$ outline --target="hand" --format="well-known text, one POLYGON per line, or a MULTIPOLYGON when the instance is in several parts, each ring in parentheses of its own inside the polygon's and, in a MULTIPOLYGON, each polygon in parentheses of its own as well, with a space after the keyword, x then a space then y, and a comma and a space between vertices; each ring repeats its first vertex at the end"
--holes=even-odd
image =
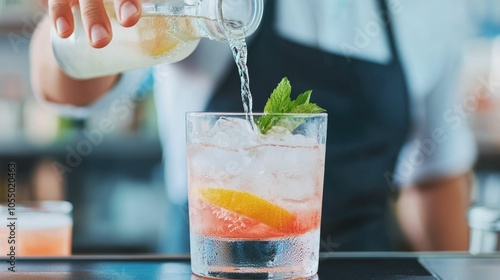
MULTIPOLYGON (((71 7, 79 4, 83 23, 90 45, 95 48, 102 48, 108 45, 112 38, 112 30, 110 21, 105 9, 104 2, 109 0, 48 0, 48 4, 49 16, 57 32, 61 38, 68 38, 74 31, 74 20, 71 7)), ((113 0, 118 22, 125 27, 131 27, 137 23, 141 15, 141 0, 113 0)))

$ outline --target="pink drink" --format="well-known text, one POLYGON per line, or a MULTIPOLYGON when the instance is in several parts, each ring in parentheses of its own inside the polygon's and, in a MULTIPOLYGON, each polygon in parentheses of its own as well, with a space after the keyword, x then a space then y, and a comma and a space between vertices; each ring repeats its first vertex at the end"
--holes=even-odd
POLYGON ((29 204, 19 205, 16 208, 16 216, 17 220, 7 220, 3 214, 2 219, 6 224, 0 228, 0 253, 5 257, 11 250, 10 246, 15 246, 15 252, 16 256, 67 256, 71 255, 72 238, 72 219, 69 213, 71 206, 69 203, 61 201, 55 201, 51 202, 38 202, 39 208, 24 207, 29 204), (15 234, 13 238, 9 239, 12 234, 9 228, 6 225, 11 221, 15 221, 15 234), (14 238, 15 242, 16 243, 7 243, 14 238), (55 210, 66 210, 62 212, 58 212, 55 210), (55 208, 56 204, 59 209, 55 208))
POLYGON ((305 136, 299 133, 295 135, 281 131, 264 135, 256 134, 249 126, 244 114, 229 116, 220 120, 221 115, 194 113, 188 116, 188 177, 192 267, 194 273, 203 276, 229 278, 291 278, 312 276, 317 272, 324 168, 326 115, 317 115, 306 122, 305 136))

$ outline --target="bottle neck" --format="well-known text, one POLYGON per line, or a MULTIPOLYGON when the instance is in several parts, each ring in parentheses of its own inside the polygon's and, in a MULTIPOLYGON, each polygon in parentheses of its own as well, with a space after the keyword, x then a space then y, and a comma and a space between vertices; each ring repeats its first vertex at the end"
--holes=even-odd
POLYGON ((229 35, 235 38, 241 38, 249 36, 255 32, 261 21, 263 13, 263 0, 247 0, 243 1, 221 0, 201 0, 198 5, 197 10, 197 23, 200 36, 219 41, 227 41, 229 35))

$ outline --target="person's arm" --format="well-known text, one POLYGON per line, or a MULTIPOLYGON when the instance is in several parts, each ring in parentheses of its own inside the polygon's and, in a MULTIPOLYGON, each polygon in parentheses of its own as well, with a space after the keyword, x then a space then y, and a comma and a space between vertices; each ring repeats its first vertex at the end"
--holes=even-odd
POLYGON ((111 88, 118 79, 118 75, 87 80, 75 80, 69 77, 61 71, 54 56, 50 40, 50 34, 51 22, 47 16, 39 25, 33 35, 30 48, 30 61, 32 85, 34 89, 41 97, 50 102, 80 106, 87 106, 95 101, 111 88))
MULTIPOLYGON (((51 26, 55 25, 60 36, 66 38, 72 34, 74 27, 70 4, 74 0, 49 0, 48 5, 49 14, 41 21, 33 35, 30 47, 30 57, 31 77, 33 89, 44 99, 50 102, 80 106, 85 106, 91 104, 112 88, 118 79, 119 75, 110 76, 86 80, 76 80, 69 77, 61 71, 53 54, 50 37, 51 26)), ((82 9, 83 18, 88 35, 89 44, 97 48, 106 46, 112 37, 109 21, 105 13, 102 0, 80 0, 79 3, 82 9), (95 31, 100 30, 104 32, 95 31)), ((130 1, 115 1, 120 17, 120 23, 124 26, 132 26, 138 21, 140 14, 139 0, 130 1), (135 13, 122 18, 123 10, 127 3, 132 3, 137 9, 135 13)))
POLYGON ((476 155, 476 149, 473 135, 468 126, 467 119, 453 109, 464 102, 457 93, 459 63, 448 61, 443 69, 433 93, 429 94, 423 103, 426 110, 425 117, 419 125, 420 129, 415 133, 414 138, 406 147, 400 160, 401 180, 404 187, 400 189, 396 209, 400 226, 411 248, 417 251, 464 251, 468 249, 469 230, 467 219, 467 210, 470 204, 470 194, 472 181, 470 177, 476 155))
POLYGON ((470 173, 449 178, 444 178, 417 184, 413 186, 402 189, 397 204, 398 219, 402 230, 413 250, 420 251, 467 251, 469 243, 469 231, 467 221, 467 212, 470 202, 470 196, 471 182, 470 173))
MULTIPOLYGON (((412 97, 413 129, 408 142, 400 156, 396 176, 402 187, 399 191, 399 197, 396 207, 399 224, 411 249, 418 251, 445 251, 468 250, 469 229, 467 219, 467 210, 470 204, 471 176, 477 153, 474 136, 469 126, 469 117, 475 109, 470 106, 471 100, 463 95, 460 88, 462 48, 466 39, 465 31, 468 25, 465 15, 464 1, 447 0, 432 6, 435 13, 427 18, 428 24, 419 25, 421 29, 413 30, 419 17, 413 18, 406 26, 402 25, 401 42, 406 42, 409 55, 406 59, 406 68, 408 76, 413 78, 410 82, 415 93, 412 97), (446 14, 449 8, 448 3, 454 2, 453 13, 446 14), (452 32, 458 28, 464 32, 452 32)), ((407 6, 408 10, 423 11, 429 8, 429 3, 425 4, 419 2, 413 7, 407 6)), ((398 19, 403 20, 403 12, 398 19)))

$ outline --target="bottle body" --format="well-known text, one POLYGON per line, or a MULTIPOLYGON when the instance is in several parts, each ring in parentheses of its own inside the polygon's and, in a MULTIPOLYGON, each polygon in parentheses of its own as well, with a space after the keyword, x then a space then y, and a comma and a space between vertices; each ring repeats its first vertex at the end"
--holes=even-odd
MULTIPOLYGON (((235 9, 227 5, 223 6, 225 1, 229 4, 233 0, 143 0, 143 6, 141 18, 135 26, 127 28, 123 27, 118 23, 113 4, 113 0, 104 0, 105 7, 111 23, 113 34, 113 38, 107 47, 96 49, 90 46, 83 25, 80 11, 78 6, 73 7, 75 28, 73 33, 69 38, 63 39, 58 36, 55 30, 52 31, 52 43, 54 54, 62 70, 71 77, 78 79, 86 79, 114 74, 129 70, 147 67, 163 63, 173 63, 184 59, 194 51, 202 37, 221 41, 225 39, 222 13, 226 10, 231 11, 235 9)), ((246 22, 242 21, 241 28, 248 32, 245 37, 254 32, 262 16, 262 0, 245 0, 240 3, 247 2, 246 6, 253 7, 249 12, 252 16, 252 30, 248 30, 246 22)))
POLYGON ((146 67, 161 63, 171 63, 179 61, 185 58, 195 50, 201 36, 197 32, 196 17, 184 15, 165 15, 144 11, 139 21, 135 26, 128 28, 122 27, 118 22, 112 5, 106 4, 106 9, 110 18, 113 34, 113 38, 108 46, 98 49, 91 47, 87 39, 78 7, 74 7, 75 23, 75 31, 68 39, 61 39, 56 33, 52 34, 54 53, 59 64, 65 73, 75 78, 83 79, 114 74, 128 70, 146 67))

